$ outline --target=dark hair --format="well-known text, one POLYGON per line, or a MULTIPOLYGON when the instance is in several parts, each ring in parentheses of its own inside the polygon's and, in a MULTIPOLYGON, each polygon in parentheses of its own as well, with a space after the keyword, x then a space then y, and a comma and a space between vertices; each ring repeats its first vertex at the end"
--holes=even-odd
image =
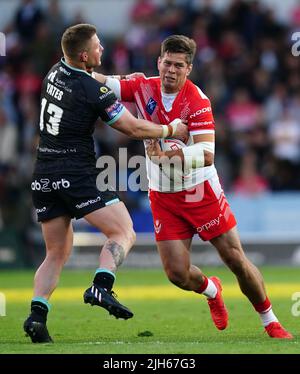
POLYGON ((88 24, 77 24, 66 29, 62 37, 61 42, 61 46, 64 54, 72 59, 76 59, 79 53, 87 49, 87 42, 95 35, 97 31, 95 26, 88 24))
POLYGON ((171 35, 164 40, 161 45, 161 57, 163 57, 166 52, 173 53, 184 53, 186 56, 186 60, 187 64, 192 64, 196 51, 196 44, 194 40, 183 35, 171 35))

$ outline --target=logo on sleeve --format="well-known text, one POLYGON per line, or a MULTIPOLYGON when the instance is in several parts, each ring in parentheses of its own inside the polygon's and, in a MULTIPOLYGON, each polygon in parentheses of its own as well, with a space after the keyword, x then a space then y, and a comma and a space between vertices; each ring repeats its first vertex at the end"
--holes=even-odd
POLYGON ((101 94, 99 97, 100 100, 104 100, 107 97, 111 95, 113 95, 113 93, 109 88, 105 86, 101 86, 99 90, 100 90, 101 94))
POLYGON ((201 114, 205 113, 210 112, 212 111, 211 107, 206 107, 198 110, 189 117, 192 118, 196 117, 201 114))
POLYGON ((151 116, 154 111, 157 105, 157 102, 152 98, 150 98, 146 106, 146 110, 151 116))
POLYGON ((203 122, 194 122, 190 123, 190 127, 196 127, 203 126, 214 125, 214 122, 212 121, 205 121, 203 122))
POLYGON ((123 105, 120 102, 116 101, 115 103, 105 109, 106 112, 109 118, 112 119, 116 117, 122 110, 123 109, 123 105))

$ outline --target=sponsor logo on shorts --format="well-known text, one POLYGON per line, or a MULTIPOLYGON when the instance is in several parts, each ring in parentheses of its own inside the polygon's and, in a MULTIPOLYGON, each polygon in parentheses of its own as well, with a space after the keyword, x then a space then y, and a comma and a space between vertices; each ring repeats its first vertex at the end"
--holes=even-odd
POLYGON ((99 196, 95 199, 89 199, 89 200, 76 205, 76 206, 77 209, 81 209, 92 204, 94 204, 100 201, 101 201, 101 197, 99 196))
POLYGON ((39 180, 34 180, 31 184, 31 188, 33 191, 50 192, 53 190, 68 189, 71 185, 69 181, 63 178, 59 179, 61 180, 51 182, 48 178, 43 178, 39 180))
POLYGON ((162 225, 159 220, 155 220, 154 224, 155 232, 158 234, 161 230, 162 225))
POLYGON ((209 231, 209 229, 215 226, 219 226, 220 222, 220 217, 224 216, 220 213, 218 217, 208 222, 201 226, 196 228, 197 232, 200 233, 205 230, 205 231, 209 231))

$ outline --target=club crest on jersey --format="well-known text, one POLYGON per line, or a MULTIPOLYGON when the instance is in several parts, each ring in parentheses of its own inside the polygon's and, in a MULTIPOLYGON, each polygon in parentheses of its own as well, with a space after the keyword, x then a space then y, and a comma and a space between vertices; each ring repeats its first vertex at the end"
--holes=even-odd
POLYGON ((154 111, 157 105, 157 102, 152 98, 150 98, 146 106, 146 110, 151 116, 154 111))

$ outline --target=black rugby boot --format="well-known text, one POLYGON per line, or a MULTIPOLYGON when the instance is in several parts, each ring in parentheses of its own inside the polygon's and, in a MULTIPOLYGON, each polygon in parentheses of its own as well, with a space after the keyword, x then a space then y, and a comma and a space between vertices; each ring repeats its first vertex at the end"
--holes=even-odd
POLYGON ((109 313, 117 318, 128 319, 133 317, 133 313, 129 309, 118 302, 113 291, 108 291, 95 285, 93 285, 85 291, 83 296, 85 304, 86 303, 99 306, 107 310, 109 313))

